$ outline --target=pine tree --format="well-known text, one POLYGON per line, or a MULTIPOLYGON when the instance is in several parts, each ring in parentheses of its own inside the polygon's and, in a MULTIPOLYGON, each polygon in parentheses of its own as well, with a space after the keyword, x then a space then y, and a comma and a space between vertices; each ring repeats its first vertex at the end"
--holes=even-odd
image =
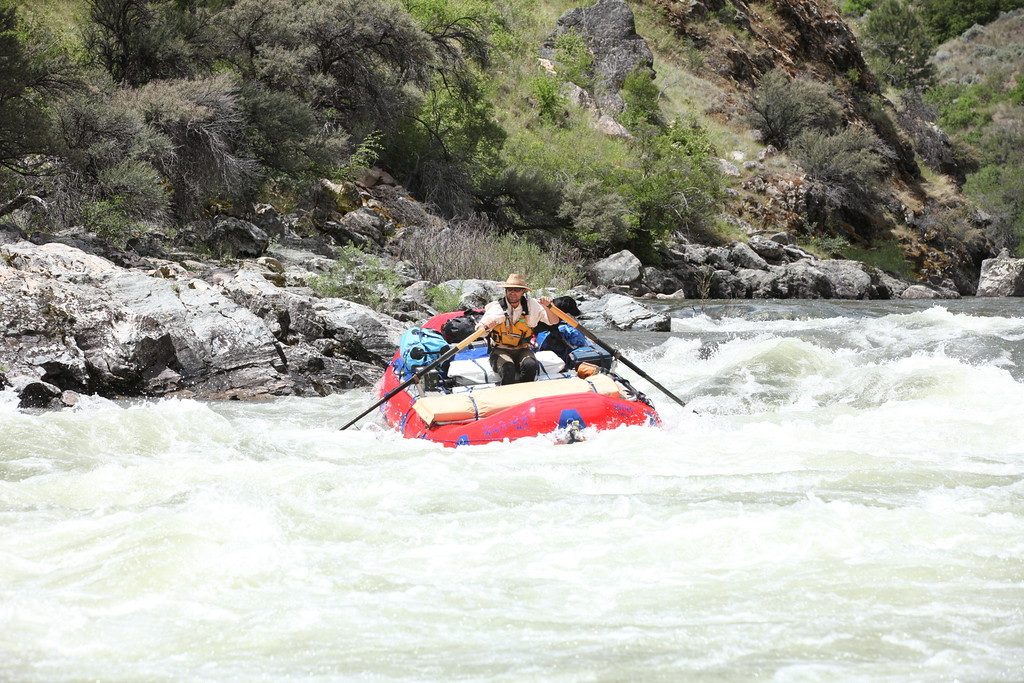
POLYGON ((870 12, 865 23, 865 51, 867 58, 881 80, 901 90, 927 86, 934 75, 934 68, 929 62, 933 47, 932 42, 925 27, 911 8, 900 0, 884 0, 870 12))

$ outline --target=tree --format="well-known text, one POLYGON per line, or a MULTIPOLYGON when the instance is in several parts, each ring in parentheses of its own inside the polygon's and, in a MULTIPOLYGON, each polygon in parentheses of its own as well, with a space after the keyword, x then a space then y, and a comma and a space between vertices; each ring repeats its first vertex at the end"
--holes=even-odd
POLYGON ((87 0, 90 21, 84 33, 86 48, 103 66, 116 82, 136 87, 154 79, 188 77, 208 72, 216 57, 215 35, 210 28, 211 12, 202 1, 185 3, 174 0, 87 0))
POLYGON ((389 2, 357 0, 240 0, 216 18, 227 40, 226 58, 238 69, 244 80, 258 82, 268 89, 291 92, 309 102, 322 124, 360 135, 376 130, 392 131, 406 113, 415 107, 417 92, 430 86, 435 53, 430 39, 401 7, 389 2))
POLYGON ((975 24, 984 25, 997 18, 1001 12, 1008 11, 1024 7, 1024 0, 920 0, 920 9, 921 17, 931 30, 938 43, 960 35, 975 24))
POLYGON ((791 149, 794 157, 804 169, 809 179, 819 184, 828 203, 835 207, 870 201, 877 191, 880 178, 886 168, 881 155, 892 154, 875 134, 861 127, 851 125, 834 134, 812 129, 806 130, 795 139, 791 149))
POLYGON ((74 90, 79 87, 72 63, 65 53, 61 42, 39 27, 26 24, 14 5, 0 2, 0 115, 0 167, 25 174, 41 160, 37 156, 47 154, 51 148, 49 102, 74 90))
POLYGON ((929 61, 933 50, 932 41, 925 27, 911 8, 900 0, 883 0, 868 15, 864 29, 864 38, 865 53, 878 76, 884 81, 901 90, 927 87, 936 71, 929 61))
POLYGON ((703 128, 689 122, 677 121, 666 127, 653 126, 637 127, 632 145, 639 161, 636 166, 622 173, 619 191, 631 209, 633 222, 632 235, 640 252, 649 252, 660 242, 677 232, 690 232, 701 228, 719 206, 721 196, 720 177, 712 160, 714 151, 703 128))

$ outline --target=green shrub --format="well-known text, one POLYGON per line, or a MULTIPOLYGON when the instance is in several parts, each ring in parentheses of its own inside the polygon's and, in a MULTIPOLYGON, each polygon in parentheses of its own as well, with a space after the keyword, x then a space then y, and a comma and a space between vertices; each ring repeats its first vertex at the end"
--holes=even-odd
POLYGON ((409 264, 426 280, 437 283, 452 280, 482 279, 504 281, 510 271, 526 274, 533 288, 545 287, 561 291, 571 289, 582 281, 582 258, 577 250, 563 241, 552 240, 542 246, 516 234, 497 234, 486 221, 477 219, 464 222, 451 224, 442 229, 430 228, 417 228, 407 231, 397 246, 397 256, 409 264))
POLYGON ((835 134, 814 130, 806 130, 793 143, 791 153, 804 169, 808 177, 820 184, 824 190, 826 201, 835 206, 866 200, 874 195, 879 185, 879 180, 886 167, 879 154, 883 149, 883 144, 873 133, 856 126, 850 126, 835 134))
POLYGON ((135 159, 127 159, 100 170, 97 175, 98 186, 101 196, 115 198, 120 211, 139 220, 153 223, 160 222, 165 216, 169 202, 168 190, 159 172, 149 163, 135 159))
POLYGON ((997 18, 1001 12, 1008 11, 1024 7, 1024 0, 919 0, 918 10, 923 20, 930 28, 939 43, 960 35, 976 24, 985 25, 997 18))
POLYGON ((93 233, 98 237, 113 244, 123 247, 128 239, 136 232, 137 222, 124 207, 125 202, 120 197, 116 197, 86 202, 79 205, 78 210, 78 219, 85 228, 93 233))
POLYGON ((615 191, 620 194, 630 208, 630 244, 617 246, 630 246, 641 259, 654 255, 655 247, 676 233, 691 234, 701 230, 718 211, 722 197, 721 177, 711 153, 713 149, 702 128, 692 122, 677 121, 663 129, 649 126, 637 133, 631 144, 636 160, 629 166, 617 170, 615 191))
POLYGON ((843 257, 861 262, 878 269, 895 274, 903 278, 911 280, 915 278, 914 266, 907 258, 898 241, 894 240, 888 240, 877 244, 871 247, 849 245, 839 250, 843 257))
POLYGON ((863 16, 866 12, 870 11, 877 0, 842 0, 841 5, 842 13, 847 16, 863 16))
POLYGON ((805 78, 790 79, 783 69, 777 68, 766 74, 752 91, 747 103, 750 111, 748 115, 751 125, 761 131, 764 140, 784 150, 803 130, 812 129, 830 132, 837 128, 841 120, 841 111, 838 104, 832 99, 833 90, 830 86, 805 78))
POLYGON ((941 113, 939 124, 945 130, 960 131, 972 129, 982 126, 990 121, 992 116, 990 108, 986 106, 989 93, 978 87, 965 86, 961 84, 952 84, 932 89, 927 93, 926 100, 939 106, 941 113))
POLYGON ((621 93, 626 106, 620 120, 627 128, 631 129, 641 124, 661 124, 661 115, 658 102, 660 91, 654 80, 654 73, 648 69, 637 69, 626 76, 621 93))
POLYGON ((530 90, 532 97, 536 103, 539 118, 550 123, 559 124, 563 122, 567 102, 561 91, 561 86, 558 80, 548 74, 540 74, 533 77, 530 81, 530 90))
POLYGON ((334 180, 341 182, 354 180, 362 173, 369 169, 376 161, 382 149, 382 132, 375 131, 365 136, 347 160, 333 175, 334 180))
POLYGON ((598 180, 588 180, 581 183, 570 183, 564 186, 562 203, 558 211, 558 216, 569 222, 572 238, 586 251, 599 253, 613 245, 626 243, 630 237, 629 222, 629 208, 621 196, 617 193, 604 189, 598 180))
POLYGON ((970 175, 964 187, 965 192, 992 217, 992 221, 987 231, 987 235, 997 249, 1008 248, 1012 251, 1019 250, 1024 241, 1024 193, 1020 192, 1024 184, 1024 163, 1018 157, 1014 162, 1006 164, 991 164, 970 175))
POLYGON ((555 54, 555 59, 559 66, 559 73, 564 79, 577 85, 589 91, 593 91, 595 83, 595 76, 593 70, 594 56, 587 45, 586 38, 575 30, 571 29, 558 35, 554 40, 555 54))
POLYGON ((349 245, 340 250, 332 267, 324 274, 312 277, 308 284, 320 297, 335 297, 347 299, 362 304, 379 311, 392 310, 403 290, 400 276, 377 255, 364 252, 357 247, 349 245))
POLYGON ((427 289, 426 294, 427 299, 432 306, 440 313, 452 312, 459 309, 461 302, 461 287, 457 289, 444 285, 436 285, 427 289))

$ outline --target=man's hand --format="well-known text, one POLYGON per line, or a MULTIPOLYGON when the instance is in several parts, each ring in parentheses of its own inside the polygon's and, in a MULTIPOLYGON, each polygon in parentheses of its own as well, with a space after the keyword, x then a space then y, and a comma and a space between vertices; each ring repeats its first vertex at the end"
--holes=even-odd
POLYGON ((552 299, 548 296, 545 295, 538 298, 538 302, 546 309, 550 309, 552 305, 552 299))

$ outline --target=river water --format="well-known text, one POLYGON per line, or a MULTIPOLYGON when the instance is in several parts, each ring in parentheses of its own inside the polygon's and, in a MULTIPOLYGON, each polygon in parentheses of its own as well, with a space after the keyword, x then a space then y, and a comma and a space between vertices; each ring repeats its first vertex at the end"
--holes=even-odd
POLYGON ((672 333, 604 334, 632 361, 689 404, 682 408, 636 377, 662 414, 664 428, 634 427, 605 432, 569 446, 543 438, 452 450, 395 436, 373 414, 345 432, 337 428, 374 401, 370 391, 252 404, 170 400, 118 403, 92 397, 65 412, 19 412, 9 391, 0 394, 0 680, 7 681, 961 681, 1024 681, 1024 304, 1017 299, 939 302, 712 302, 664 307, 673 317, 672 333))

